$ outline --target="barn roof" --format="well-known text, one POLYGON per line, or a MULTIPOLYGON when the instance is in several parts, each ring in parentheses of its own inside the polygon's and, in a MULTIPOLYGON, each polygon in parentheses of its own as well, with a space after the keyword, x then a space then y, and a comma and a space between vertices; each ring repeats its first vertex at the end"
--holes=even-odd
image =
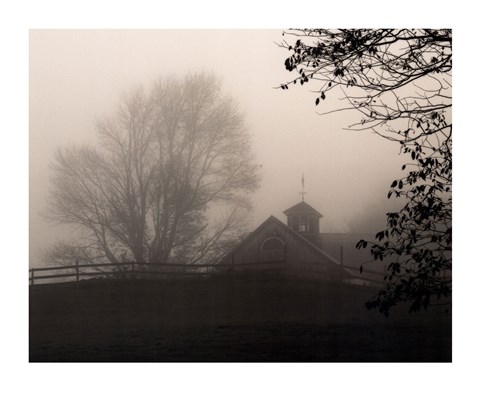
MULTIPOLYGON (((332 263, 340 268, 341 263, 335 258, 323 250, 294 231, 277 218, 272 215, 266 220, 252 232, 235 247, 228 253, 226 254, 220 263, 228 263, 232 254, 234 254, 245 244, 253 237, 257 235, 265 226, 272 222, 281 227, 288 233, 302 242, 305 246, 310 248, 320 255, 324 257, 332 263)), ((356 272, 351 269, 347 268, 342 268, 346 271, 353 277, 357 276, 357 272, 356 272)))
POLYGON ((283 212, 283 213, 287 215, 296 214, 312 214, 317 215, 320 219, 324 216, 316 210, 311 206, 302 200, 301 202, 291 207, 283 212))

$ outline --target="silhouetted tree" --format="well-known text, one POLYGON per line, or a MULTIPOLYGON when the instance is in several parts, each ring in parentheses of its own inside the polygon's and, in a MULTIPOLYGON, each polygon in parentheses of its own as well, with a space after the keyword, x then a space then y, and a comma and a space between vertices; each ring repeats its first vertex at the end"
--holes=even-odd
POLYGON ((291 85, 308 83, 315 93, 315 105, 321 105, 334 89, 340 92, 346 104, 335 110, 356 110, 361 118, 349 128, 357 130, 370 130, 383 137, 399 143, 401 150, 408 158, 402 168, 405 172, 405 176, 392 182, 388 197, 404 198, 405 204, 401 210, 387 214, 386 229, 376 234, 377 242, 358 241, 357 248, 369 246, 374 260, 387 261, 388 268, 383 289, 367 303, 367 308, 377 308, 385 314, 398 302, 409 302, 411 312, 429 306, 434 298, 437 304, 451 295, 452 239, 452 140, 451 106, 452 30, 410 29, 344 29, 338 30, 306 29, 284 32, 291 42, 285 40, 279 45, 293 53, 285 61, 285 68, 297 74, 295 78, 279 86, 286 91, 291 85))
POLYGON ((57 223, 76 225, 82 236, 82 241, 75 244, 58 244, 47 252, 47 257, 64 264, 75 259, 91 263, 104 259, 116 263, 126 260, 141 262, 164 262, 177 261, 193 263, 220 255, 228 243, 242 228, 249 205, 247 194, 258 186, 257 166, 253 162, 249 136, 243 124, 243 119, 232 99, 223 95, 219 81, 213 75, 197 74, 181 80, 172 78, 158 81, 147 95, 142 89, 136 89, 124 97, 115 115, 97 121, 99 148, 86 146, 58 149, 52 167, 53 171, 47 217, 57 223))

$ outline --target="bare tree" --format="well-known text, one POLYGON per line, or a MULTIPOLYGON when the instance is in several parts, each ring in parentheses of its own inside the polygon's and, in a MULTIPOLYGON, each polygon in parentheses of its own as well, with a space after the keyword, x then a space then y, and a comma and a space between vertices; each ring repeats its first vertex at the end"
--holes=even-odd
POLYGON ((339 92, 344 105, 334 111, 355 110, 359 115, 359 121, 349 126, 349 129, 372 131, 384 138, 399 143, 400 151, 407 156, 402 170, 406 171, 405 176, 392 182, 388 197, 394 196, 402 199, 405 204, 399 211, 387 214, 386 229, 377 233, 377 242, 360 241, 356 247, 369 247, 373 258, 381 261, 388 260, 388 271, 385 277, 385 288, 366 304, 388 314, 390 308, 399 302, 410 302, 412 311, 431 305, 431 299, 449 298, 451 293, 452 243, 452 125, 451 118, 452 96, 451 74, 452 68, 452 32, 448 29, 343 29, 337 30, 306 29, 289 31, 284 34, 294 42, 283 41, 280 46, 293 53, 284 62, 286 69, 297 73, 296 77, 279 87, 287 91, 289 86, 309 84, 315 90, 315 105, 319 106, 335 90, 339 92))
POLYGON ((57 223, 76 225, 82 237, 81 249, 85 259, 96 260, 103 258, 115 264, 127 258, 140 262, 194 262, 217 257, 223 252, 222 246, 242 230, 246 214, 250 207, 247 195, 258 187, 257 167, 253 161, 250 140, 243 123, 243 118, 232 99, 223 95, 219 81, 213 75, 195 74, 181 80, 173 78, 158 81, 147 95, 142 89, 136 89, 124 97, 115 115, 97 121, 99 147, 84 146, 59 149, 52 165, 53 175, 47 217, 57 223))

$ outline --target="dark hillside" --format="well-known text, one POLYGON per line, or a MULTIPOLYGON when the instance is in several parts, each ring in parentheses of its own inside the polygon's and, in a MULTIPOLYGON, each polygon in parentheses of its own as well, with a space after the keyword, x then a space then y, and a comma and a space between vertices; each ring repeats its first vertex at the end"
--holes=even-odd
POLYGON ((76 283, 40 285, 30 288, 30 361, 253 361, 451 361, 451 316, 436 310, 410 315, 400 308, 391 317, 386 318, 373 311, 366 311, 362 303, 372 295, 371 289, 347 286, 340 287, 329 284, 289 278, 268 278, 249 280, 217 279, 183 281, 156 281, 140 280, 128 281, 92 280, 76 283))

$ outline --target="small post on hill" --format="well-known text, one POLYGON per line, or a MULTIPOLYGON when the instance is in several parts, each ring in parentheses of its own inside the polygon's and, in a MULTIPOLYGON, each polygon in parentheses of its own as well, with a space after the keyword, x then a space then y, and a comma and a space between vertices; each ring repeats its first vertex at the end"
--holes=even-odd
POLYGON ((341 284, 343 284, 343 269, 344 264, 343 257, 343 246, 340 246, 340 267, 341 265, 340 278, 341 284))
POLYGON ((32 268, 31 271, 31 284, 33 287, 34 283, 34 268, 32 268))

